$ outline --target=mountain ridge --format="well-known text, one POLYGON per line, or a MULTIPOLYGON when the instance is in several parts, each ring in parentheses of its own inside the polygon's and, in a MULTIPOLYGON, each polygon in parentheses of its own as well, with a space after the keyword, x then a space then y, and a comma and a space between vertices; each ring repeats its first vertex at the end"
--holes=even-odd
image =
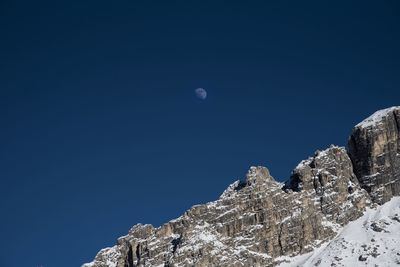
POLYGON ((187 266, 275 266, 289 261, 287 257, 291 258, 310 253, 320 246, 334 239, 340 230, 350 222, 361 218, 366 210, 388 202, 391 198, 400 194, 400 107, 393 107, 376 112, 354 127, 348 142, 348 148, 332 146, 322 151, 318 151, 311 157, 300 162, 286 183, 277 182, 270 174, 266 167, 258 166, 250 167, 245 180, 232 183, 216 201, 193 206, 181 216, 157 228, 147 224, 136 224, 126 236, 120 237, 114 247, 101 250, 96 256, 93 262, 82 265, 82 267, 187 266))

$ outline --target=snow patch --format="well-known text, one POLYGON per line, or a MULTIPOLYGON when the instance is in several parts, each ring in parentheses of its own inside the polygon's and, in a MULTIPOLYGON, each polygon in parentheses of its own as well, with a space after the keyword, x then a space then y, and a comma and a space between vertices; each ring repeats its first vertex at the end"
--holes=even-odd
POLYGON ((120 253, 118 250, 117 246, 112 246, 114 247, 105 248, 99 251, 99 252, 96 257, 95 261, 94 261, 90 263, 83 264, 82 267, 91 267, 95 266, 96 262, 98 259, 102 261, 100 262, 104 262, 105 266, 110 267, 117 267, 118 259, 120 257, 120 253))
POLYGON ((374 113, 370 116, 355 126, 356 127, 363 128, 367 128, 372 126, 375 125, 380 122, 392 112, 396 110, 400 110, 400 106, 394 106, 389 108, 380 110, 374 113))

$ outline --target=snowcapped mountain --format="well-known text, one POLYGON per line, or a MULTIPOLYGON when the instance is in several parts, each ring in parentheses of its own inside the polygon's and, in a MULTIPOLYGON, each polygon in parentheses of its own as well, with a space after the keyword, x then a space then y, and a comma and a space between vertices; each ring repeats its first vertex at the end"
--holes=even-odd
POLYGON ((400 263, 400 216, 400 179, 400 106, 379 111, 355 126, 349 139, 348 148, 332 146, 323 151, 318 151, 310 158, 301 162, 294 170, 289 180, 283 184, 275 180, 266 167, 251 167, 243 181, 236 181, 225 190, 218 200, 201 205, 194 206, 178 218, 156 228, 151 225, 136 224, 126 236, 120 237, 114 247, 103 249, 98 253, 93 262, 85 264, 82 267, 187 266, 347 266, 351 265, 370 266, 392 266, 400 263))

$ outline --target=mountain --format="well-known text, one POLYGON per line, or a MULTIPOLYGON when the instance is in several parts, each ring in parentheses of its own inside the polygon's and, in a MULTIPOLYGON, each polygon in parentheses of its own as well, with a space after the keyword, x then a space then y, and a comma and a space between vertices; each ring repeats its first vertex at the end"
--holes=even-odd
POLYGON ((332 146, 300 162, 287 182, 283 183, 276 181, 265 167, 251 167, 243 181, 236 181, 225 190, 218 200, 201 205, 195 205, 178 218, 156 228, 148 224, 137 224, 124 236, 119 238, 115 246, 103 249, 97 254, 93 262, 85 264, 81 267, 119 267, 152 266, 165 267, 182 266, 337 266, 383 264, 390 267, 400 262, 400 201, 399 197, 400 193, 400 107, 392 107, 377 112, 354 127, 348 142, 348 148, 332 146))

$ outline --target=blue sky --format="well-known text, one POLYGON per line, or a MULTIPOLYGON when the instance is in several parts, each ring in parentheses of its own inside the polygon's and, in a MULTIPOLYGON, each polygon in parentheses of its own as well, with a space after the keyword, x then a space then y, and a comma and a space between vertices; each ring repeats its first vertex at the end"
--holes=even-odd
POLYGON ((6 1, 0 2, 0 120, 1 124, 0 139, 0 266, 11 267, 29 266, 60 267, 77 266, 92 259, 100 248, 113 245, 117 237, 125 234, 134 223, 151 223, 157 226, 181 214, 192 205, 213 200, 232 182, 243 177, 250 165, 265 165, 277 180, 285 181, 299 161, 332 144, 345 145, 353 125, 378 109, 400 104, 400 5, 395 1, 304 1, 280 1, 274 4, 263 1, 165 1, 161 2, 121 1, 112 3, 104 1, 6 1), (194 90, 200 86, 209 92, 205 102, 195 97, 194 90))

